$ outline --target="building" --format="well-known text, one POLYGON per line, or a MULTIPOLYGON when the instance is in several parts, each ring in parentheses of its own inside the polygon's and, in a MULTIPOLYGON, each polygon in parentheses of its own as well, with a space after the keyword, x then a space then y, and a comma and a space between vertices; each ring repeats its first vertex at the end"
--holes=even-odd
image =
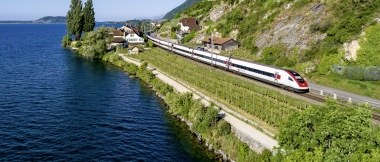
POLYGON ((207 49, 211 49, 213 44, 214 49, 216 49, 220 51, 224 51, 236 49, 240 46, 240 43, 231 38, 227 38, 213 37, 213 39, 211 42, 211 36, 209 36, 203 39, 204 47, 207 49))
POLYGON ((132 44, 135 45, 140 45, 144 44, 144 40, 142 36, 142 34, 138 28, 127 25, 125 25, 117 29, 120 30, 122 32, 123 32, 124 39, 126 40, 128 45, 132 44))
POLYGON ((191 33, 189 32, 193 30, 197 31, 200 30, 200 26, 198 24, 197 20, 194 18, 183 18, 180 22, 181 27, 180 29, 182 33, 191 33))
POLYGON ((114 27, 110 27, 111 31, 112 31, 113 39, 112 43, 111 44, 111 49, 115 47, 115 46, 124 47, 125 47, 127 42, 126 41, 124 35, 124 33, 123 32, 119 30, 114 27))
POLYGON ((135 46, 130 46, 128 49, 128 54, 138 54, 139 52, 139 48, 138 48, 135 46))

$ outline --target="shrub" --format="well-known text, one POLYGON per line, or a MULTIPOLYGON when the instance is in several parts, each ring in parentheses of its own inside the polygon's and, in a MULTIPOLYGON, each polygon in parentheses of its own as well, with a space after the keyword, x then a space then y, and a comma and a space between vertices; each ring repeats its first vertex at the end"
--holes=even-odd
POLYGON ((152 48, 154 45, 149 39, 146 44, 146 47, 148 47, 152 48))
POLYGON ((290 61, 286 56, 284 52, 284 47, 280 46, 270 46, 264 48, 261 54, 261 58, 256 61, 262 63, 269 65, 285 66, 289 66, 295 64, 291 62, 290 61), (289 61, 289 63, 286 62, 289 61))
POLYGON ((101 28, 96 28, 94 32, 87 32, 83 38, 83 43, 82 41, 83 46, 85 46, 87 47, 83 49, 83 54, 86 56, 91 57, 96 59, 100 59, 107 51, 107 44, 110 44, 113 38, 109 33, 110 33, 110 29, 103 27, 99 27, 101 28))
POLYGON ((80 40, 75 43, 75 47, 77 47, 78 48, 82 46, 82 42, 80 40))
POLYGON ((218 130, 218 135, 221 136, 228 135, 231 131, 231 125, 227 122, 224 120, 220 120, 222 121, 218 122, 218 127, 217 132, 218 130))
POLYGON ((182 41, 183 43, 187 43, 191 41, 195 36, 196 35, 196 31, 194 30, 192 30, 189 34, 184 37, 182 41))
POLYGON ((71 45, 72 39, 69 35, 65 35, 62 40, 61 43, 62 41, 62 47, 67 47, 71 45))
POLYGON ((359 42, 360 48, 357 52, 357 58, 356 65, 361 66, 379 66, 380 59, 379 55, 380 51, 380 45, 379 47, 380 37, 379 32, 380 28, 380 24, 377 25, 373 26, 372 26, 366 29, 365 31, 365 35, 361 37, 359 42))

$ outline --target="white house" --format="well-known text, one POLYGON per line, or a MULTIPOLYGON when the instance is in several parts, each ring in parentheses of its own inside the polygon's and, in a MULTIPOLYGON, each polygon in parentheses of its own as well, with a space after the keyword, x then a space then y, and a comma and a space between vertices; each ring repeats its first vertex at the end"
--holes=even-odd
POLYGON ((200 30, 200 27, 197 22, 195 18, 184 18, 180 20, 181 29, 180 29, 182 33, 188 33, 192 30, 196 30, 196 31, 200 30))
POLYGON ((144 44, 144 40, 143 38, 139 36, 139 30, 138 28, 127 25, 125 25, 118 29, 121 30, 124 34, 124 38, 127 42, 128 46, 130 44, 144 44))
POLYGON ((129 44, 144 44, 144 39, 139 36, 134 32, 133 31, 128 33, 127 32, 123 32, 125 33, 125 39, 128 43, 129 44))

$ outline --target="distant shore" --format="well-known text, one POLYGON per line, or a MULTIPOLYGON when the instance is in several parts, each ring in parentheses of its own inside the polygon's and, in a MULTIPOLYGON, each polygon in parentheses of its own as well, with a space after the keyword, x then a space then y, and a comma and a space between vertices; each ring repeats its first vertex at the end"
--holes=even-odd
POLYGON ((67 24, 65 23, 42 23, 28 22, 1 22, 0 20, 0 24, 67 24))

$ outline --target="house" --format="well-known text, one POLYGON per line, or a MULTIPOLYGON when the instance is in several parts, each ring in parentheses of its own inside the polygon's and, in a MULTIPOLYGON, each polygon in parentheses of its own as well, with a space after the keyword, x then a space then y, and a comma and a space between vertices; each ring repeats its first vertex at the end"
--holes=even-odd
POLYGON ((139 29, 139 28, 131 26, 127 24, 123 26, 118 29, 125 32, 132 32, 133 31, 134 32, 140 36, 142 36, 142 34, 139 29))
POLYGON ((138 48, 135 46, 130 46, 128 49, 128 54, 138 54, 139 52, 139 48, 138 48))
POLYGON ((152 22, 149 24, 153 27, 160 27, 162 22, 160 21, 155 21, 157 22, 152 22))
POLYGON ((128 43, 128 45, 132 45, 130 44, 136 45, 140 45, 144 44, 144 39, 137 34, 133 31, 131 32, 124 32, 125 34, 125 39, 128 43))
POLYGON ((123 34, 124 39, 126 40, 128 45, 132 44, 135 45, 144 44, 144 39, 142 37, 140 30, 138 28, 127 25, 125 25, 120 28, 118 28, 123 34))
POLYGON ((180 27, 180 29, 182 33, 191 33, 189 32, 193 30, 197 31, 200 30, 200 26, 198 24, 197 20, 194 18, 184 18, 180 20, 181 29, 180 27))
POLYGON ((218 51, 223 51, 237 49, 240 45, 240 43, 231 38, 227 38, 213 37, 213 39, 211 42, 211 37, 209 36, 203 39, 204 47, 208 49, 212 48, 212 43, 214 47, 214 49, 220 50, 218 51))
POLYGON ((127 43, 125 39, 124 34, 123 32, 113 27, 111 29, 113 37, 113 40, 111 44, 111 48, 116 47, 114 46, 118 46, 122 47, 126 46, 126 42, 127 43))
POLYGON ((155 26, 160 27, 162 25, 162 21, 157 21, 156 23, 155 21, 155 26))

